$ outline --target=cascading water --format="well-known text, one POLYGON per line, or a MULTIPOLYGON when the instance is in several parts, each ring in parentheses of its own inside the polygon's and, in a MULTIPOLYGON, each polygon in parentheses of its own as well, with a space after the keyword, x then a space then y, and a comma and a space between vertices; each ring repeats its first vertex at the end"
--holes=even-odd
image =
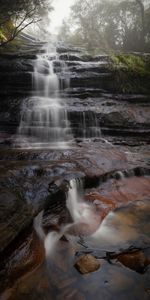
POLYGON ((53 231, 49 233, 46 236, 42 228, 42 222, 43 212, 38 215, 35 219, 34 224, 35 229, 40 238, 44 241, 45 253, 47 257, 52 254, 53 254, 55 247, 60 238, 64 235, 69 235, 67 234, 76 235, 85 234, 89 235, 96 231, 98 228, 100 223, 100 219, 99 215, 97 215, 95 210, 93 206, 90 204, 86 203, 83 199, 83 192, 82 181, 78 179, 74 179, 69 182, 70 186, 68 193, 66 202, 66 206, 69 212, 72 219, 72 222, 66 225, 62 226, 59 232, 57 231, 53 231))
POLYGON ((82 196, 83 190, 82 181, 78 179, 75 179, 70 181, 70 188, 68 192, 68 195, 66 205, 69 211, 71 216, 74 223, 83 222, 88 223, 89 221, 89 216, 92 207, 86 203, 82 200, 82 196))
POLYGON ((101 131, 99 125, 98 127, 98 122, 96 116, 92 111, 88 112, 84 112, 86 111, 82 112, 81 123, 82 121, 83 127, 83 139, 92 138, 101 138, 101 131))
MULTIPOLYGON (((26 100, 23 108, 21 121, 18 132, 19 134, 19 139, 22 147, 37 148, 42 148, 46 147, 51 148, 64 148, 69 146, 69 142, 71 142, 72 138, 71 130, 67 116, 67 111, 65 105, 64 100, 60 99, 59 94, 59 80, 58 76, 54 72, 54 68, 53 64, 56 59, 58 59, 57 55, 49 53, 49 49, 45 49, 45 53, 38 55, 34 65, 33 84, 33 90, 34 88, 33 96, 26 100)), ((66 76, 66 84, 68 84, 68 79, 66 76)), ((62 67, 64 68, 64 64, 62 67)))

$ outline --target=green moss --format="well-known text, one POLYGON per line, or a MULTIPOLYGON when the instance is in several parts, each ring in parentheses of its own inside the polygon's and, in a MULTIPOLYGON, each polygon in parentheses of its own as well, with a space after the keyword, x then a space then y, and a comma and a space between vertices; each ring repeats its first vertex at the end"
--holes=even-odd
POLYGON ((133 73, 140 75, 150 75, 150 58, 144 56, 129 54, 121 54, 117 55, 111 55, 111 67, 114 69, 120 69, 128 72, 133 73))

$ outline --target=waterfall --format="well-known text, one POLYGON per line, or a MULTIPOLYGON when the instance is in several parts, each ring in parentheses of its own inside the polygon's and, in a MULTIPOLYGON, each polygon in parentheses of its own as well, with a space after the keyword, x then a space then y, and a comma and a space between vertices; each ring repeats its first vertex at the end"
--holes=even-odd
POLYGON ((71 122, 75 137, 82 137, 84 140, 94 138, 100 139, 101 133, 98 122, 97 116, 95 112, 87 109, 82 111, 76 117, 73 110, 73 118, 68 121, 68 112, 66 102, 64 95, 67 95, 67 91, 71 88, 71 78, 69 66, 67 61, 63 61, 56 52, 52 51, 48 43, 37 56, 34 63, 33 82, 33 87, 31 95, 24 101, 22 108, 20 125, 18 129, 15 145, 24 148, 52 148, 56 149, 67 148, 72 145, 73 138, 70 123, 71 122), (66 93, 66 94, 62 92, 63 89, 66 93))
MULTIPOLYGON (((50 53, 49 47, 47 47, 44 53, 37 55, 37 59, 35 60, 33 78, 33 95, 25 101, 22 111, 21 121, 18 132, 19 136, 19 140, 22 147, 33 148, 64 148, 68 147, 72 139, 72 135, 70 125, 67 116, 67 111, 64 100, 60 99, 59 94, 60 85, 58 76, 54 72, 54 62, 56 59, 58 60, 57 54, 50 53)), ((66 76, 66 85, 68 85, 68 79, 66 76)), ((64 65, 61 67, 64 68, 64 65)))
POLYGON ((81 122, 83 127, 83 139, 94 138, 100 138, 101 136, 101 130, 100 130, 96 116, 94 113, 95 112, 90 111, 84 112, 86 111, 82 112, 81 118, 81 122))
POLYGON ((57 231, 51 231, 46 235, 43 230, 42 225, 43 212, 36 217, 34 221, 34 227, 39 237, 44 243, 45 253, 47 257, 54 254, 57 243, 63 235, 68 235, 68 234, 80 236, 85 234, 90 235, 96 231, 99 227, 101 221, 94 208, 93 205, 86 203, 83 199, 83 190, 82 181, 78 179, 74 179, 69 182, 70 186, 68 193, 66 202, 66 206, 72 218, 72 222, 68 224, 61 227, 59 232, 57 231))
POLYGON ((69 211, 74 223, 83 222, 89 222, 89 221, 88 217, 91 210, 91 206, 85 203, 82 199, 83 190, 82 181, 78 179, 74 179, 70 181, 70 190, 69 188, 68 195, 66 205, 69 211))

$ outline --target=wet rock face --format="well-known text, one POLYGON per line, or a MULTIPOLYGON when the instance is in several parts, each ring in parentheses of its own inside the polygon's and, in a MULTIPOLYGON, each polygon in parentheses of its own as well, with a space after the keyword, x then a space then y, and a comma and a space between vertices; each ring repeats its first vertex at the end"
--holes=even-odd
POLYGON ((32 76, 34 61, 30 59, 30 57, 25 59, 21 58, 15 58, 11 57, 7 56, 9 57, 1 57, 0 60, 1 69, 0 70, 0 80, 1 84, 0 95, 1 99, 4 95, 10 96, 8 95, 18 95, 16 94, 22 95, 26 94, 30 92, 32 88, 32 76))
POLYGON ((44 258, 44 249, 42 244, 35 232, 30 230, 22 234, 21 238, 19 239, 3 254, 2 259, 0 264, 1 268, 0 274, 1 276, 0 291, 4 291, 6 289, 11 288, 14 283, 24 275, 30 272, 40 265, 43 262, 44 258))
MULTIPOLYGON (((16 133, 20 122, 21 116, 21 111, 24 99, 28 95, 29 95, 32 89, 32 76, 34 67, 34 61, 29 53, 25 58, 11 55, 7 55, 1 56, 0 61, 0 80, 1 84, 0 95, 0 112, 1 110, 0 119, 0 132, 4 132, 12 135, 16 133)), ((2 143, 3 143, 3 139, 0 139, 2 143)), ((7 139, 6 142, 7 144, 7 139)))
MULTIPOLYGON (((21 119, 21 114, 22 104, 24 100, 24 97, 3 95, 3 96, 0 97, 0 105, 1 109, 0 116, 0 129, 1 135, 2 135, 3 132, 8 134, 10 138, 9 141, 11 144, 11 136, 15 135, 19 126, 19 123, 21 119)), ((0 141, 3 145, 3 142, 7 144, 7 138, 4 138, 3 140, 3 136, 1 136, 0 140, 0 141)))
POLYGON ((7 73, 8 72, 0 74, 0 79, 3 85, 2 95, 14 95, 18 94, 23 95, 29 94, 32 88, 32 73, 30 72, 15 72, 7 73))
POLYGON ((31 224, 32 220, 31 214, 27 205, 16 192, 10 189, 1 189, 0 196, 0 224, 1 222, 0 231, 0 252, 1 252, 17 237, 20 232, 31 224))

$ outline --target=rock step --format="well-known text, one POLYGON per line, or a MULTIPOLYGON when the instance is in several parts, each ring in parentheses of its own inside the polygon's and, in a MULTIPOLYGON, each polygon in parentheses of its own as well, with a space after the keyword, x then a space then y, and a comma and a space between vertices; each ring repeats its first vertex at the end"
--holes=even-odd
POLYGON ((98 55, 94 57, 91 56, 87 54, 79 53, 66 53, 68 52, 61 54, 59 55, 59 59, 65 61, 74 61, 89 62, 89 61, 96 62, 108 61, 110 60, 109 56, 104 54, 105 55, 98 55))
MULTIPOLYGON (((70 87, 73 88, 79 87, 84 88, 90 88, 88 87, 102 89, 107 90, 111 90, 112 84, 112 74, 110 73, 96 73, 88 72, 90 73, 85 73, 84 76, 82 76, 78 74, 71 74, 70 78, 69 79, 70 87)), ((60 76, 59 74, 59 78, 61 82, 61 86, 63 90, 64 89, 66 85, 66 76, 61 74, 60 76)))
POLYGON ((139 137, 143 140, 141 141, 147 140, 147 136, 148 138, 150 134, 150 129, 144 128, 143 129, 137 128, 132 128, 134 129, 128 128, 120 128, 120 127, 118 128, 114 126, 115 127, 101 127, 101 130, 102 134, 115 136, 138 136, 136 137, 141 136, 139 137))
POLYGON ((87 98, 100 98, 107 101, 108 100, 114 100, 121 103, 122 105, 122 102, 126 102, 144 105, 146 103, 148 106, 150 103, 150 95, 138 94, 124 94, 112 93, 101 88, 83 87, 70 87, 69 88, 65 88, 65 89, 60 91, 60 93, 61 97, 70 98, 86 99, 87 98))
POLYGON ((62 72, 62 68, 63 66, 63 71, 71 72, 82 73, 80 74, 87 72, 95 72, 99 73, 110 72, 110 68, 109 67, 108 62, 91 62, 71 61, 67 61, 66 60, 64 65, 64 61, 62 65, 62 61, 54 61, 53 64, 55 72, 58 73, 62 72))

